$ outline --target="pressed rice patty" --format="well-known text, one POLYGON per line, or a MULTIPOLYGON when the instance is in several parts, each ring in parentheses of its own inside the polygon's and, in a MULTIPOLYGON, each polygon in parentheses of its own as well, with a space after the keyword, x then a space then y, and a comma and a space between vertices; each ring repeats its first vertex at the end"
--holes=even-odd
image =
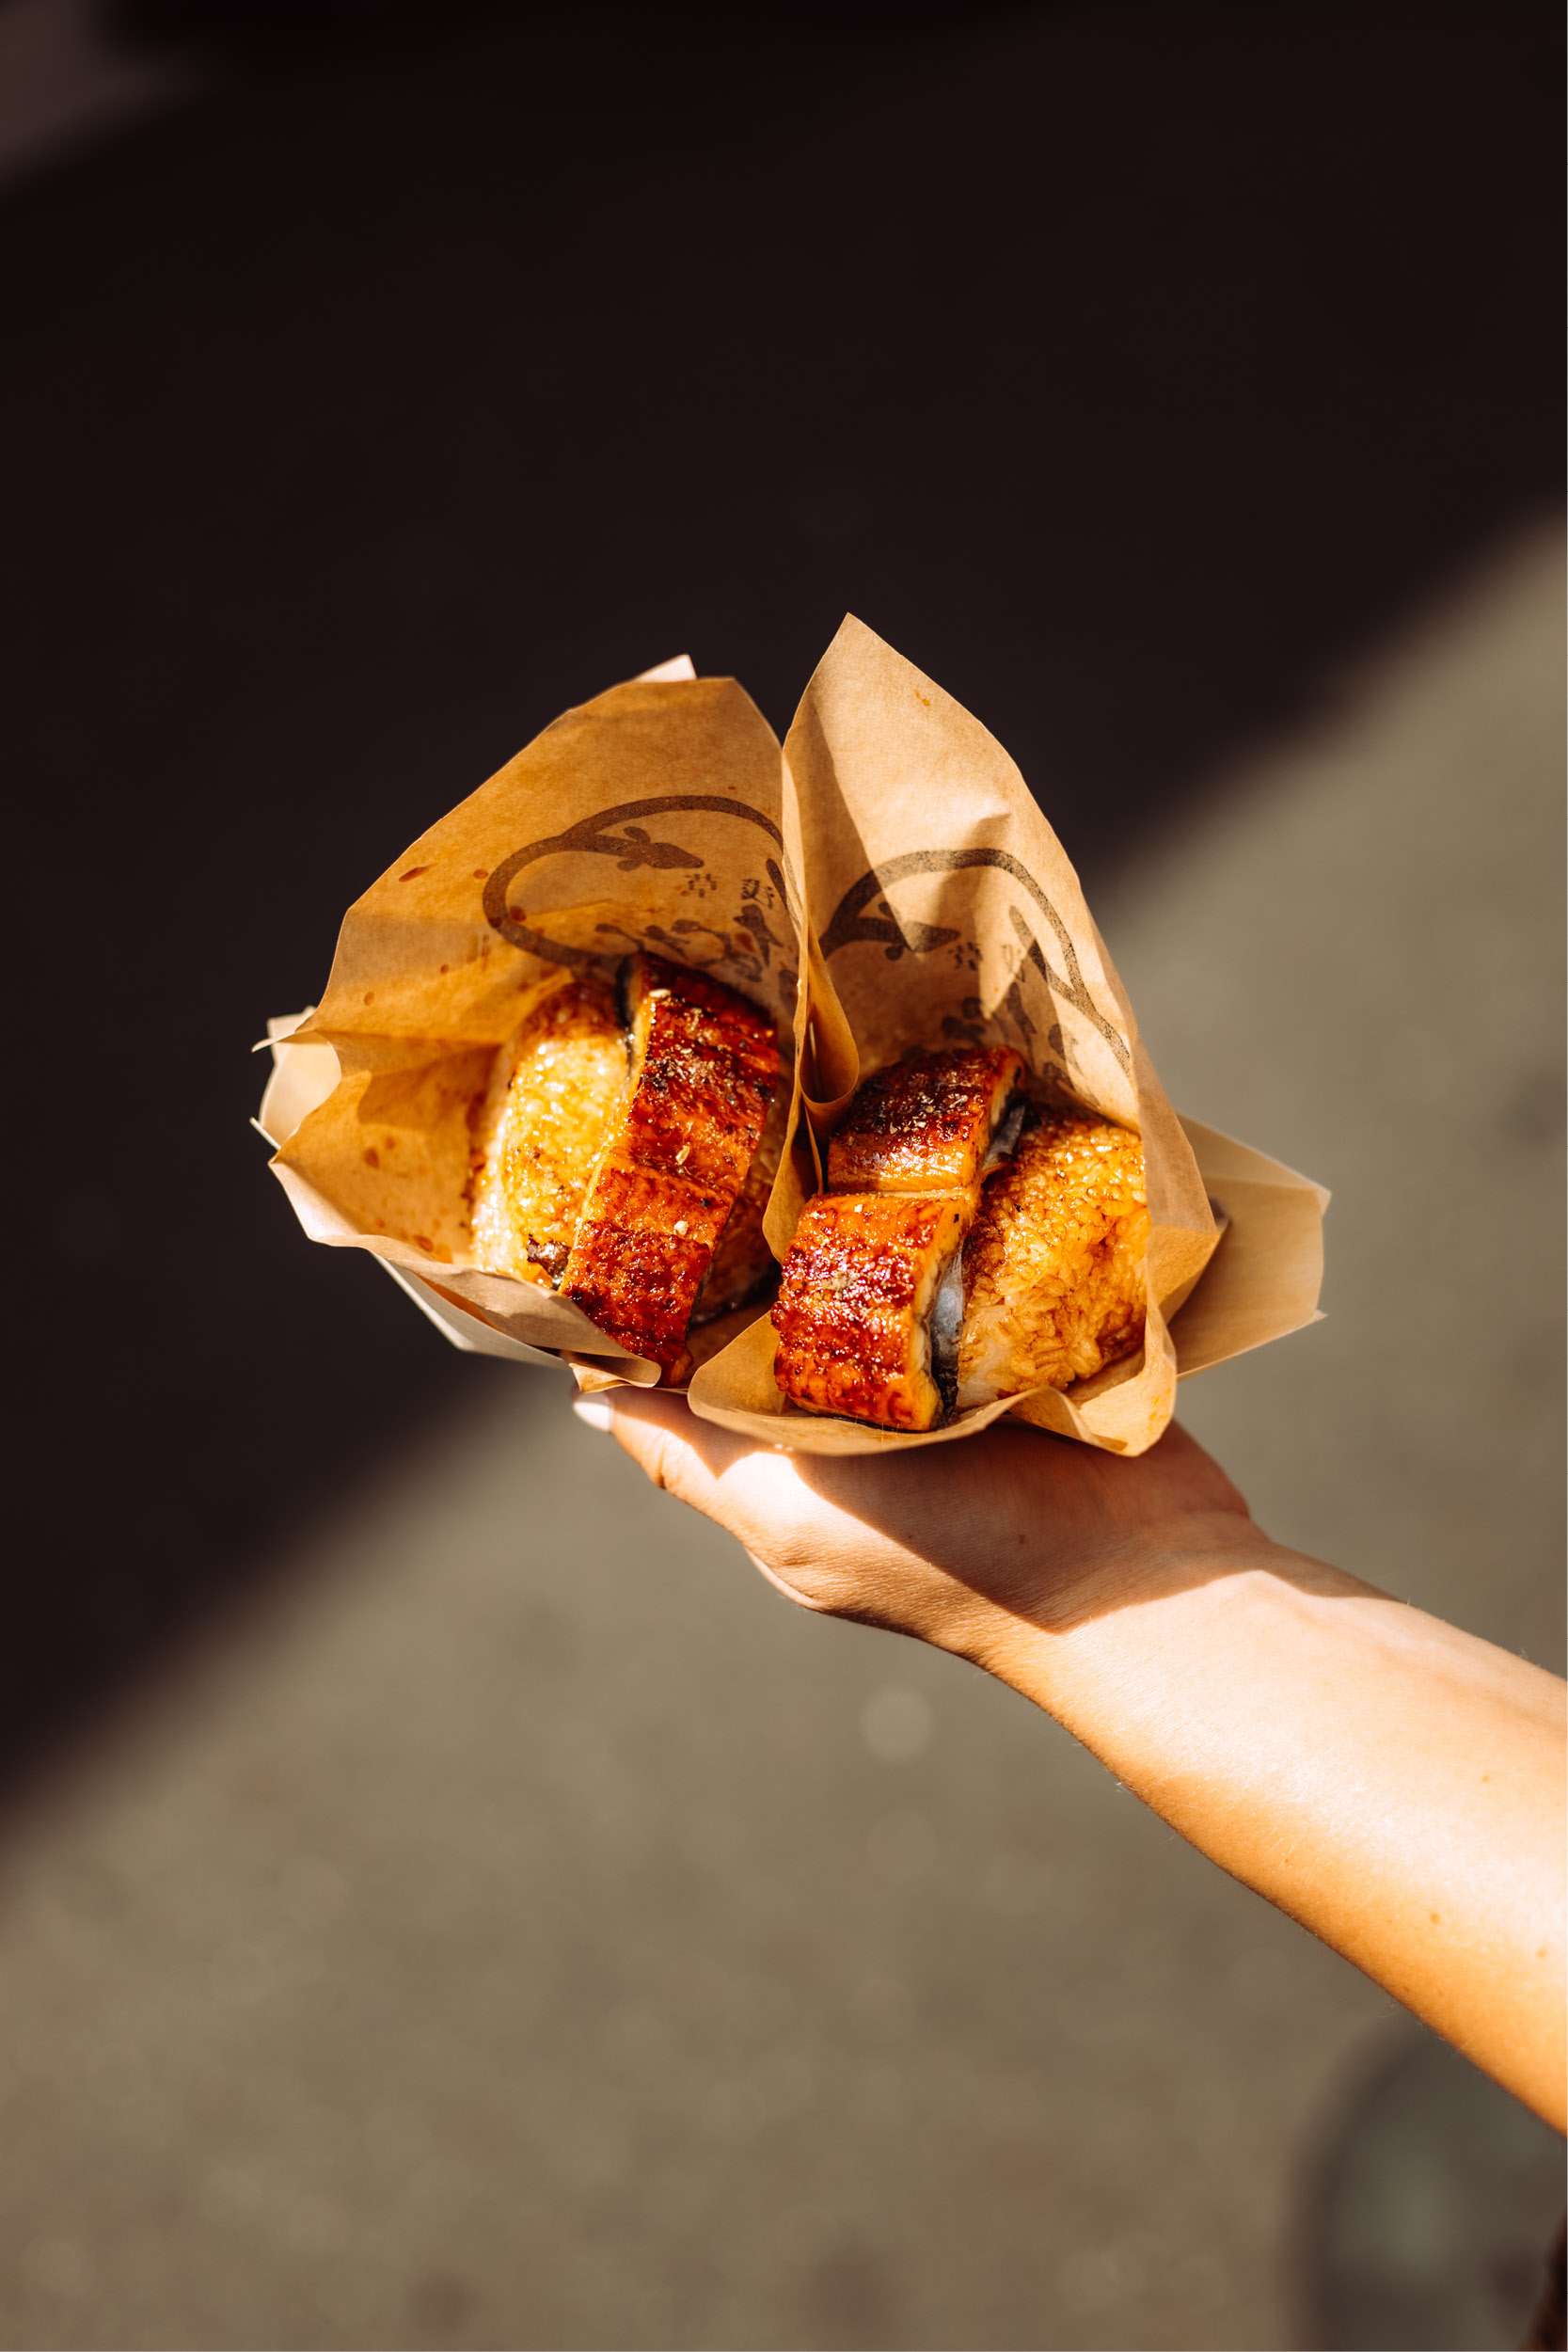
POLYGON ((1144 1263, 1148 1232, 1143 1151, 1137 1136, 1087 1114, 1049 1114, 1022 1136, 1012 1159, 990 1178, 964 1251, 965 1314, 959 1346, 958 1403, 962 1407, 1038 1386, 1067 1387, 1135 1350, 1142 1341, 1146 1304, 1144 1263))
POLYGON ((628 1089, 626 1037, 609 990, 573 979, 553 988, 498 1055, 491 1089, 480 1121, 471 1223, 475 1264, 548 1287, 566 1263, 593 1171, 628 1089))

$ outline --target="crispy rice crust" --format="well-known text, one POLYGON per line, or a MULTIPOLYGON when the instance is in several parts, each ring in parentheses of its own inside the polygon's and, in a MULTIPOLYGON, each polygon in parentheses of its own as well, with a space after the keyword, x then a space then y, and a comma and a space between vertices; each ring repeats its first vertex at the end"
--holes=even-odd
POLYGON ((925 1431, 940 1421, 945 1404, 930 1370, 929 1318, 942 1268, 958 1244, 976 1205, 974 1192, 817 1196, 805 1205, 784 1264, 771 1317, 779 1336, 774 1375, 782 1391, 806 1410, 852 1418, 895 1429, 925 1431))
POLYGON ((685 1332, 718 1241, 751 1167, 781 1067, 771 1025, 765 1015, 727 988, 656 958, 642 957, 634 972, 631 993, 635 1068, 623 1119, 595 1168, 561 1288, 602 1329, 635 1352, 658 1363, 665 1382, 680 1380, 688 1366, 685 1332))
POLYGON ((913 1193, 960 1188, 976 1182, 993 1135, 1023 1068, 1021 1057, 1009 1048, 915 1052, 863 1082, 829 1145, 828 1183, 834 1190, 913 1193))
POLYGON ((602 986, 572 979, 551 990, 496 1058, 490 1091, 478 1126, 471 1219, 474 1263, 547 1286, 565 1265, 593 1171, 627 1092, 626 1040, 610 992, 602 986))
POLYGON ((1142 1144, 1134 1134, 1091 1116, 1052 1114, 1022 1136, 1015 1154, 987 1183, 978 1217, 964 1248, 966 1311, 959 1345, 958 1403, 960 1408, 1041 1385, 1063 1388, 1133 1352, 1142 1342, 1146 1306, 1144 1263, 1149 1229, 1142 1144))

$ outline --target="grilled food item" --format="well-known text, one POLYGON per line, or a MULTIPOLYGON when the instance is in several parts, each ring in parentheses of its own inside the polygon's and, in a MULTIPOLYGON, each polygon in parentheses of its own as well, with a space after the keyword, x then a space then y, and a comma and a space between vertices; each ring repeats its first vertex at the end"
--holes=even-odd
POLYGON ((1006 1048, 913 1053, 863 1085, 829 1145, 827 1191, 806 1204, 785 1260, 771 1317, 778 1334, 774 1378, 797 1406, 915 1432, 930 1429, 952 1411, 1042 1386, 1064 1388, 1134 1351, 1143 1340, 1148 1216, 1142 1148, 1137 1136, 1082 1111, 1036 1111, 1019 1089, 1024 1064, 1006 1048))
POLYGON ((629 1349, 658 1363, 665 1382, 678 1381, 689 1366, 686 1330, 719 1240, 751 1168, 781 1067, 771 1024, 767 1016, 722 984, 645 954, 633 959, 624 986, 632 1063, 626 1095, 593 1172, 559 1287, 596 1325, 629 1349))
POLYGON ((781 1086, 775 1090, 749 1170, 718 1242, 690 1318, 693 1327, 712 1322, 755 1296, 776 1276, 777 1264, 764 1232, 764 1216, 783 1155, 790 1104, 788 1089, 781 1086))
POLYGON ((1023 1068, 1022 1057, 1010 1048, 912 1053, 867 1080, 860 1089, 829 1145, 828 1184, 834 1191, 914 1193, 966 1188, 977 1182, 1023 1068))
POLYGON ((533 1008, 508 1045, 496 1056, 490 1089, 476 1129, 471 1218, 473 1254, 478 1264, 549 1287, 558 1281, 568 1257, 594 1169, 627 1093, 626 1040, 613 993, 608 987, 564 976, 533 1008))
POLYGON ((780 1060, 769 1018, 722 984, 652 956, 637 955, 623 970, 619 996, 600 982, 566 978, 547 992, 500 1055, 477 1127, 471 1223, 475 1263, 558 1288, 610 1336, 658 1363, 665 1381, 679 1380, 689 1366, 685 1336, 700 1295, 715 1317, 755 1289, 771 1264, 760 1219, 782 1148, 783 1126, 768 1117, 779 1089, 780 1060), (760 1165, 765 1124, 775 1138, 766 1174, 760 1165))
POLYGON ((1142 1343, 1146 1309, 1145 1259, 1149 1229, 1142 1146, 1136 1135, 1085 1113, 1048 1113, 1022 1136, 1012 1156, 987 1183, 981 1210, 964 1248, 965 1313, 958 1355, 958 1403, 960 1408, 1038 1386, 1065 1388, 1134 1351, 1142 1343))
POLYGON ((981 1176, 994 1151, 1018 1125, 1009 1105, 1024 1064, 1011 1049, 974 1048, 911 1054, 863 1085, 829 1144, 829 1190, 807 1204, 786 1257, 772 1318, 779 1336, 774 1375, 783 1391, 805 1410, 844 1415, 896 1429, 924 1430, 934 1426, 955 1404, 957 1339, 962 1311, 961 1245, 979 1206, 981 1176))
POLYGON ((771 1317, 779 1335, 774 1375, 784 1392, 807 1410, 854 1418, 895 1429, 919 1431, 933 1427, 954 1402, 956 1344, 962 1308, 961 1245, 979 1200, 977 1186, 958 1192, 819 1194, 805 1205, 784 1264, 771 1317))

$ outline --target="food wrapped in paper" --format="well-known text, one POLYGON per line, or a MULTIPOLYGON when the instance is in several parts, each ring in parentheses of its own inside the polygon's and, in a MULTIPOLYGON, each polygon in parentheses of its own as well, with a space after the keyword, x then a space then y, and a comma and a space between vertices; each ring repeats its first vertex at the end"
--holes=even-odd
MULTIPOLYGON (((586 1385, 685 1376, 665 1334, 662 1364, 617 1340, 594 1282, 569 1283, 597 1320, 550 1282, 574 1265, 568 1219, 510 1253, 484 1247, 487 1197, 475 1137, 497 1135, 498 1081, 542 1007, 607 1002, 628 956, 650 955, 712 978, 767 1016, 793 1076, 758 1147, 710 1268, 718 1297, 746 1295, 765 1254, 783 1260, 858 1080, 915 1050, 985 1046, 1044 1104, 1093 1115, 1140 1138, 1148 1213, 1142 1345, 1089 1378, 1005 1392, 912 1431, 837 1417, 831 1379, 813 1411, 786 1400, 773 1376, 779 1334, 754 1297, 689 1333, 694 1409, 725 1426, 797 1451, 855 1453, 959 1439, 1006 1413, 1110 1451, 1141 1453, 1169 1422, 1177 1379, 1316 1319, 1325 1193, 1294 1172, 1171 1111, 1068 858, 1006 754, 972 716, 857 621, 847 619, 810 683, 784 749, 739 687, 674 662, 568 712, 417 842, 347 913, 323 1005, 273 1029, 277 1066, 258 1122, 277 1147, 273 1166, 311 1237, 371 1250, 457 1345, 525 1360, 565 1358, 586 1385)), ((570 1099, 586 1135, 608 1118, 585 1059, 570 1099)), ((579 1192, 613 1154, 585 1150, 579 1192)))
MULTIPOLYGON (((258 1123, 277 1147, 272 1165, 311 1238, 376 1254, 457 1343, 490 1353, 564 1356, 588 1371, 645 1383, 689 1369, 678 1331, 721 1244, 721 1306, 760 1271, 757 1228, 777 1217, 786 1232, 800 1202, 800 1180, 781 1139, 793 1105, 794 1024, 802 1014, 798 831, 777 738, 734 681, 697 678, 683 660, 570 710, 418 841, 347 912, 323 1003, 297 1022, 272 1024, 277 1067, 258 1123), (547 1238, 525 1252, 497 1240, 497 1184, 484 1182, 510 1140, 494 1110, 496 1076, 522 1064, 540 1029, 570 1012, 578 1056, 531 1063, 535 1109, 552 1102, 566 1137, 594 1134, 574 1192, 568 1168, 534 1219, 547 1238), (657 1318, 630 1311, 626 1200, 668 1201, 687 1263, 657 1318), (629 969, 639 975, 640 1006, 626 1012, 651 1076, 648 1093, 601 1102, 594 1074, 622 1063, 615 1003, 629 969), (707 1168, 669 1136, 670 1086, 702 1058, 710 1085, 689 1123, 716 1136, 707 1168), (644 1356, 633 1342, 644 1330, 658 1343, 644 1356), (738 1070, 752 1083, 739 1109, 738 1070)), ((719 1346, 752 1314, 744 1304, 705 1324, 698 1301, 690 1355, 719 1346)), ((638 1304, 646 1307, 652 1269, 641 1267, 638 1304)))
POLYGON ((727 1427, 803 1452, 852 1454, 958 1439, 1006 1413, 1109 1450, 1136 1454, 1154 1442, 1171 1418, 1178 1377, 1315 1319, 1322 1267, 1322 1188, 1173 1113, 1139 1037, 1135 1018, 1066 855, 1010 758, 972 715, 855 619, 847 620, 808 687, 784 748, 801 821, 803 895, 821 949, 811 973, 809 1110, 819 1137, 830 1136, 863 1073, 884 1071, 908 1052, 970 1044, 1017 1052, 1039 1100, 1086 1110, 1141 1137, 1148 1218, 1142 1280, 1147 1302, 1142 1346, 1085 1380, 1007 1392, 914 1432, 799 1407, 774 1378, 779 1332, 761 1317, 701 1369, 690 1389, 694 1409, 727 1427))

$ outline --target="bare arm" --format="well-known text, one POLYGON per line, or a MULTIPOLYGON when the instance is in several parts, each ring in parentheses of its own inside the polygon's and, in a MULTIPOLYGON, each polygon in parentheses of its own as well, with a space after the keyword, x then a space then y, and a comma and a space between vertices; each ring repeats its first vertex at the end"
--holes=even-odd
POLYGON ((578 1410, 616 1437, 656 1481, 734 1532, 768 1577, 806 1606, 885 1626, 965 1656, 1043 1707, 1197 1848, 1344 1954, 1559 2128, 1564 2125, 1564 1685, 1552 1676, 1263 1536, 1218 1467, 1179 1428, 1133 1462, 1014 1427, 895 1457, 835 1459, 782 1454, 727 1436, 670 1397, 624 1389, 578 1410))

